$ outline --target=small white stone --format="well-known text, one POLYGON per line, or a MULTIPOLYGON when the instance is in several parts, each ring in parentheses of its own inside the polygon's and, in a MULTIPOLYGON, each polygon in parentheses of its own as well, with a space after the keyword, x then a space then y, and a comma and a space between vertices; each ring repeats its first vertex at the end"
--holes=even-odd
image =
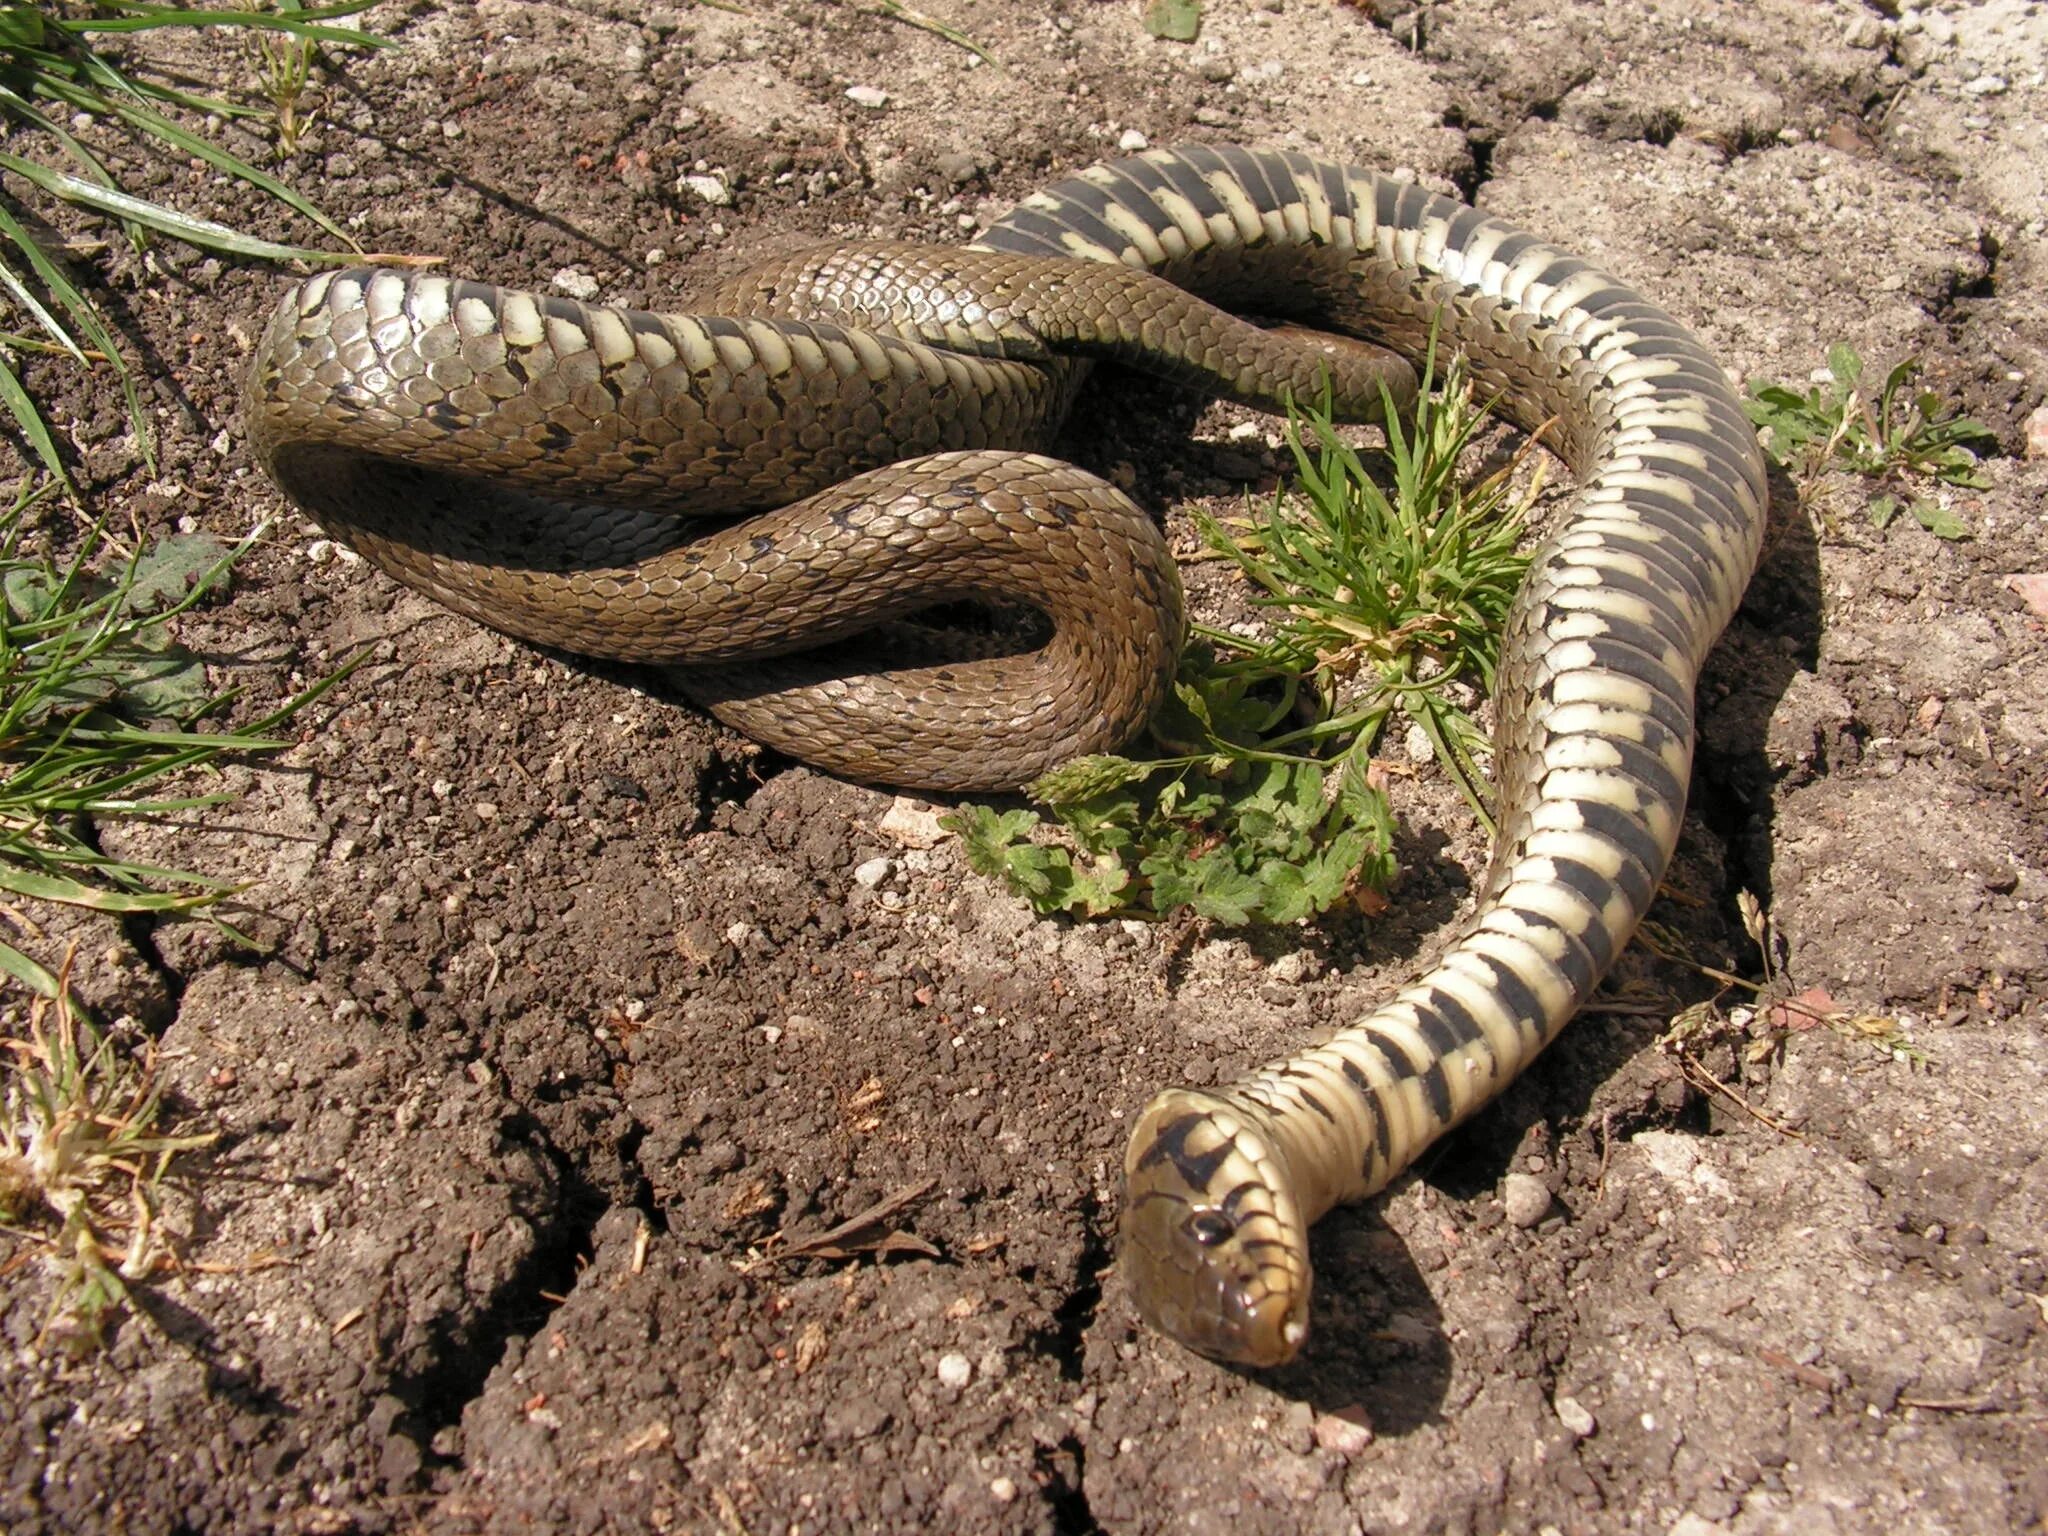
POLYGON ((886 857, 876 857, 863 862, 853 870, 853 880, 866 889, 874 889, 890 876, 895 867, 893 861, 886 857))
POLYGON ((1405 753, 1411 761, 1419 764, 1434 761, 1435 749, 1421 723, 1411 722, 1406 731, 1403 744, 1405 753))
POLYGON ((586 302, 596 300, 602 287, 594 277, 575 268, 565 268, 556 272, 550 282, 554 288, 572 298, 586 302))
POLYGON ((686 174, 680 178, 679 189, 688 191, 705 204, 721 207, 730 206, 733 200, 729 187, 721 175, 708 174, 686 174))
POLYGON ((1124 130, 1118 141, 1119 149, 1126 152, 1136 152, 1144 150, 1149 147, 1149 140, 1145 134, 1133 128, 1124 130))
POLYGON ((1018 1493, 1017 1483, 1009 1476, 999 1476, 989 1483, 989 1495, 999 1504, 1007 1505, 1014 1501, 1018 1493))
POLYGON ((1594 1415, 1575 1398, 1561 1393, 1553 1401, 1553 1409, 1562 1425, 1576 1438, 1588 1438, 1595 1432, 1597 1425, 1594 1415))
POLYGON ((1699 1149, 1692 1138, 1669 1132, 1654 1131, 1640 1133, 1632 1139, 1631 1145, 1646 1155, 1652 1168, 1662 1177, 1673 1180, 1689 1178, 1700 1159, 1699 1149))
POLYGON ((1273 980, 1290 985, 1298 985, 1309 976, 1310 964, 1308 956, 1300 951, 1294 951, 1276 958, 1268 967, 1268 974, 1273 980))
POLYGON ((904 846, 913 849, 929 849, 944 841, 948 833, 940 825, 940 814, 936 807, 922 800, 899 796, 891 804, 878 823, 878 830, 904 846))
POLYGON ((1538 1226, 1549 1213, 1552 1205, 1552 1194, 1541 1180, 1527 1173, 1516 1172, 1506 1175, 1503 1187, 1503 1203, 1507 1218, 1514 1226, 1526 1230, 1538 1226))
POLYGON ((1966 93, 1982 96, 2003 94, 2008 88, 2008 82, 2002 75, 1986 74, 1966 82, 1963 88, 1966 93))
POLYGON ((969 1384, 973 1374, 973 1365, 963 1353, 950 1352, 940 1357, 937 1366, 937 1376, 942 1385, 957 1390, 969 1384))
POLYGON ((1314 1420, 1312 1433, 1316 1446, 1348 1460, 1360 1455, 1373 1444, 1374 1432, 1369 1423, 1364 1422, 1364 1409, 1354 1406, 1319 1415, 1314 1420))
POLYGON ((2048 460, 2048 404, 2036 408, 2027 418, 2025 424, 2025 457, 2036 460, 2048 460))
POLYGON ((857 105, 873 110, 880 110, 885 107, 889 99, 889 93, 873 86, 857 85, 846 89, 845 96, 857 105))

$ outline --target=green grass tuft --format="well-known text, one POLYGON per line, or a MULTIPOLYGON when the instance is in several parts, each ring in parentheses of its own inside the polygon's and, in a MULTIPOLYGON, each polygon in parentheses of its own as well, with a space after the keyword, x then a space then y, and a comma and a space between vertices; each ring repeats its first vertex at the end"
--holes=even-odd
POLYGON ((1006 883, 1041 912, 1151 917, 1184 910, 1223 925, 1296 922, 1351 898, 1369 906, 1393 874, 1391 812, 1371 773, 1371 753, 1397 713, 1416 720, 1476 810, 1486 815, 1477 755, 1485 740, 1462 701, 1493 684, 1501 625, 1528 563, 1516 550, 1538 484, 1515 489, 1512 464, 1468 488, 1456 470, 1484 420, 1462 363, 1453 361, 1435 398, 1432 357, 1415 417, 1387 433, 1391 489, 1382 489, 1322 411, 1291 412, 1288 428, 1299 485, 1240 522, 1201 521, 1210 552, 1235 564, 1251 584, 1266 621, 1258 637, 1198 626, 1170 700, 1150 726, 1157 757, 1090 756, 1062 766, 1025 790, 1057 824, 1034 812, 968 804, 942 822, 962 835, 971 866, 1006 883))
POLYGON ((1750 419, 1765 436, 1767 449, 1798 483, 1803 502, 1817 493, 1832 470, 1875 482, 1868 513, 1874 527, 1883 531, 1903 509, 1937 538, 1967 538, 1968 528, 1957 516, 1925 492, 1930 483, 1979 490, 1989 485, 1980 467, 1980 456, 1997 448, 1996 436, 1983 424, 1962 415, 1933 391, 1913 388, 1920 364, 1910 357, 1897 363, 1873 392, 1865 381, 1865 363, 1854 349, 1842 343, 1829 350, 1827 383, 1802 392, 1780 385, 1752 382, 1745 405, 1750 419))
MULTIPOLYGON (((219 805, 222 794, 163 793, 155 787, 175 775, 206 767, 229 755, 275 750, 287 744, 270 733, 346 674, 346 668, 250 724, 221 730, 203 728, 232 704, 236 694, 210 690, 202 664, 175 644, 172 621, 226 587, 228 572, 263 530, 232 547, 204 535, 174 535, 139 548, 105 575, 95 569, 107 543, 103 528, 92 529, 75 555, 61 563, 25 551, 24 530, 38 494, 23 494, 0 518, 0 895, 40 899, 113 914, 185 912, 212 905, 234 889, 192 871, 132 863, 100 852, 94 828, 111 817, 158 817, 219 805)), ((10 944, 0 941, 0 970, 48 996, 56 980, 46 968, 10 944)))
POLYGON ((76 1357, 98 1348, 108 1318, 131 1299, 129 1288, 177 1262, 157 1222, 159 1188, 175 1153, 211 1144, 214 1135, 165 1135, 152 1051, 146 1041, 133 1054, 94 1026, 71 1001, 68 960, 51 995, 33 1000, 24 1023, 0 1035, 0 1223, 42 1255, 55 1283, 43 1340, 76 1357))
MULTIPOLYGON (((112 219, 139 249, 154 234, 228 254, 328 264, 361 259, 343 228, 290 186, 179 121, 182 114, 245 119, 262 109, 188 91, 117 63, 94 39, 164 29, 239 29, 280 36, 296 47, 328 42, 380 47, 384 41, 327 24, 366 9, 373 0, 265 11, 184 9, 132 0, 106 0, 86 15, 72 15, 73 7, 0 1, 0 123, 15 129, 16 147, 0 151, 0 168, 42 196, 112 219), (346 248, 338 252, 266 240, 128 192, 111 162, 139 154, 183 162, 194 160, 262 192, 307 219, 346 248), (104 146, 109 132, 126 142, 118 156, 104 146)), ((21 377, 21 355, 59 353, 83 367, 108 369, 116 381, 145 461, 154 462, 150 433, 132 372, 99 306, 52 242, 40 209, 12 182, 0 181, 0 403, 35 460, 67 487, 70 483, 62 449, 21 377)))

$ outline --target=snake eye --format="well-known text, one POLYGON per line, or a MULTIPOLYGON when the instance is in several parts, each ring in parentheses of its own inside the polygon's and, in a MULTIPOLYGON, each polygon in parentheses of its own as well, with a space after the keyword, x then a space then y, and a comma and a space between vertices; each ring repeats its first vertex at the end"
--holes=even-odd
POLYGON ((1205 1209, 1196 1212, 1187 1220, 1186 1229, 1198 1245, 1205 1247, 1216 1247, 1227 1241, 1236 1233, 1236 1223, 1221 1212, 1213 1209, 1205 1209))

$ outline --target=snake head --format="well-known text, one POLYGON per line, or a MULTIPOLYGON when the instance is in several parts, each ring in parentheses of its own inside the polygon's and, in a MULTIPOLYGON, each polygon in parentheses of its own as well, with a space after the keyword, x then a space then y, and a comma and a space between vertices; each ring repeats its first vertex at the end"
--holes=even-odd
POLYGON ((1137 1309, 1149 1324, 1203 1355, 1237 1364, 1271 1367, 1293 1359, 1307 1335, 1310 1282, 1306 1231, 1282 1151, 1255 1108, 1220 1095, 1178 1088, 1156 1097, 1140 1119, 1128 1150, 1121 1227, 1121 1263, 1137 1309))

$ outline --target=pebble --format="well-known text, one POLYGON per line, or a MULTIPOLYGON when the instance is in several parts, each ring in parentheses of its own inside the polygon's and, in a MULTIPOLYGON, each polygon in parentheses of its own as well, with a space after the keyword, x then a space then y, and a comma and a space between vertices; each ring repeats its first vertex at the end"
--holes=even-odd
POLYGON ((1145 150, 1149 145, 1149 140, 1145 134, 1135 129, 1125 129, 1118 141, 1118 146, 1121 151, 1134 152, 1145 150))
POLYGON ((1963 90, 1967 93, 1980 96, 1996 95, 2004 93, 2008 88, 2008 82, 2002 75, 1986 74, 1975 78, 1965 83, 1963 90))
POLYGON ((1885 25, 1879 17, 1867 11, 1862 11, 1852 17, 1845 28, 1843 39, 1846 46, 1860 50, 1876 50, 1883 45, 1885 38, 1885 25))
POLYGON ((882 110, 890 99, 887 92, 879 88, 863 85, 857 85, 846 89, 845 97, 859 106, 872 110, 882 110))
POLYGON ((944 841, 948 834, 940 824, 940 812, 927 802, 907 797, 896 797, 878 823, 878 830, 900 844, 912 849, 929 849, 944 841))
POLYGON ((1403 744, 1405 754, 1411 761, 1419 764, 1431 762, 1435 757, 1435 749, 1427 733, 1419 723, 1411 722, 1406 731, 1403 744))
POLYGON ((1569 1395, 1560 1394, 1553 1401, 1553 1409, 1561 1424, 1576 1438, 1583 1439, 1592 1436, 1598 1426, 1594 1415, 1575 1398, 1569 1395))
POLYGON ((853 880, 866 889, 874 889, 890 876, 895 869, 894 861, 885 856, 879 856, 863 862, 853 870, 853 880))
POLYGON ((1526 1230, 1538 1226, 1549 1213, 1552 1205, 1552 1193, 1541 1180, 1527 1173, 1515 1172, 1507 1175, 1504 1181, 1503 1202, 1507 1218, 1514 1226, 1526 1230))
POLYGON ((730 206, 733 201, 731 190, 723 178, 713 174, 687 174, 680 178, 679 189, 686 190, 706 204, 721 207, 730 206))
POLYGON ((554 288, 572 298, 587 302, 595 300, 601 291, 601 285, 594 277, 575 268, 564 268, 554 273, 551 283, 554 288))
POLYGON ((1308 976, 1310 965, 1308 956, 1300 951, 1293 951, 1274 960, 1268 968, 1268 973, 1274 980, 1291 985, 1298 985, 1308 976))
POLYGON ((1284 1448, 1295 1455, 1305 1455, 1314 1447, 1313 1428, 1315 1416, 1312 1406, 1304 1401, 1295 1401, 1287 1406, 1275 1431, 1275 1437, 1284 1448))
POLYGON ((951 185, 956 187, 968 185, 983 174, 983 166, 978 156, 964 151, 952 151, 938 155, 935 164, 939 173, 951 185))
POLYGON ((972 1364, 965 1355, 957 1352, 950 1352, 940 1357, 936 1368, 939 1381, 942 1385, 956 1390, 967 1386, 972 1379, 973 1371, 972 1364))
POLYGON ((2027 418, 2025 424, 2025 443, 2024 456, 2030 459, 2048 459, 2048 403, 2036 408, 2027 418))
POLYGON ((1322 1449, 1348 1459, 1361 1455, 1373 1443, 1374 1433, 1363 1406, 1352 1404, 1318 1416, 1315 1420, 1313 1430, 1315 1443, 1322 1449))
POLYGON ((989 1483, 989 1495, 999 1504, 1007 1505, 1014 1501, 1018 1493, 1018 1486, 1012 1478, 1000 1475, 989 1483))

